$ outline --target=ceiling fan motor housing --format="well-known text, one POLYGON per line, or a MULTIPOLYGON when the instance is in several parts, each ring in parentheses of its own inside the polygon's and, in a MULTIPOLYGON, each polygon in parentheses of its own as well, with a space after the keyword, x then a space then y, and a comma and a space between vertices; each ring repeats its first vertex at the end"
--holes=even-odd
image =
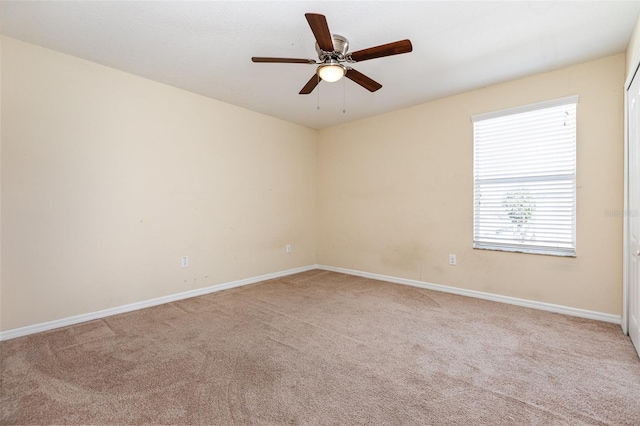
POLYGON ((344 37, 340 35, 334 34, 332 38, 334 50, 330 52, 324 51, 320 48, 316 41, 315 47, 318 54, 319 60, 322 62, 333 59, 343 61, 341 60, 345 60, 345 56, 349 46, 348 40, 344 37))

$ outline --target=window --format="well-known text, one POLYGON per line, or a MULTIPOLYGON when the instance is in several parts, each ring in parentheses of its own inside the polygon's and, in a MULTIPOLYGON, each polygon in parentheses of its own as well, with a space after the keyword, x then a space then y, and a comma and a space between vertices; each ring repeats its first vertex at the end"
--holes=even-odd
POLYGON ((474 134, 474 248, 567 256, 575 256, 576 226, 576 107, 578 95, 556 100, 473 116, 474 134))

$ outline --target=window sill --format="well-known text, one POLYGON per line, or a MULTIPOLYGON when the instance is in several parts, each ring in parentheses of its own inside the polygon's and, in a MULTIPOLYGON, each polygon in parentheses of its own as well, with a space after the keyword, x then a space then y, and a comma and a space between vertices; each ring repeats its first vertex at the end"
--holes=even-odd
POLYGON ((558 251, 558 250, 538 248, 517 247, 509 246, 502 246, 490 245, 474 243, 473 247, 474 249, 483 250, 499 251, 516 253, 540 255, 563 257, 576 258, 577 256, 575 250, 558 251))

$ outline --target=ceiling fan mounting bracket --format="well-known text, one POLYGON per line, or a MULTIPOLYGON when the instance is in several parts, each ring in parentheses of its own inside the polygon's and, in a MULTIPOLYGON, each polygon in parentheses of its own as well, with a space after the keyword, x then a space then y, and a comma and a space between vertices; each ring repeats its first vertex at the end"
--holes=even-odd
POLYGON ((316 41, 315 46, 320 61, 323 62, 330 60, 345 61, 345 55, 349 47, 349 43, 347 39, 343 36, 337 34, 333 34, 332 39, 334 50, 332 51, 325 51, 320 48, 316 41))

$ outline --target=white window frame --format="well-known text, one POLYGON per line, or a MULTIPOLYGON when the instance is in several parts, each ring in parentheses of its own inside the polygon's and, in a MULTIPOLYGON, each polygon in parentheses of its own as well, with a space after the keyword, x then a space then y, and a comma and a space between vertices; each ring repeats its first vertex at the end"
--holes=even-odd
MULTIPOLYGON (((576 112, 575 123, 577 128, 577 112, 578 94, 567 97, 496 111, 471 116, 474 128, 474 205, 473 228, 473 248, 481 249, 574 257, 576 256, 576 173, 577 129, 575 131, 573 141, 573 171, 564 171, 558 175, 550 171, 546 174, 527 176, 518 176, 516 171, 512 177, 508 174, 491 178, 485 171, 489 160, 481 163, 489 149, 481 142, 477 141, 483 137, 477 135, 480 126, 490 124, 489 120, 568 105, 575 105, 576 112), (514 237, 509 237, 508 232, 504 232, 499 236, 498 227, 503 225, 492 225, 497 222, 490 218, 489 207, 482 208, 480 202, 483 193, 486 197, 493 191, 493 208, 495 209, 498 190, 502 184, 505 188, 513 188, 515 184, 522 184, 522 188, 527 188, 526 184, 537 183, 543 186, 543 182, 556 182, 563 186, 564 196, 570 194, 572 203, 570 230, 568 232, 565 225, 563 238, 558 237, 558 241, 546 238, 540 238, 537 242, 535 233, 530 237, 523 236, 516 238, 516 232, 512 231, 514 237), (495 237, 489 236, 493 231, 491 226, 495 226, 495 237), (569 232, 571 241, 566 240, 569 232)), ((535 216, 535 205, 532 201, 533 214, 528 213, 528 218, 535 216)), ((500 154, 509 155, 503 145, 500 149, 500 154)), ((527 194, 523 198, 536 198, 527 194)), ((506 222, 505 218, 501 217, 500 221, 506 222)), ((526 200, 521 200, 526 205, 526 200)))

